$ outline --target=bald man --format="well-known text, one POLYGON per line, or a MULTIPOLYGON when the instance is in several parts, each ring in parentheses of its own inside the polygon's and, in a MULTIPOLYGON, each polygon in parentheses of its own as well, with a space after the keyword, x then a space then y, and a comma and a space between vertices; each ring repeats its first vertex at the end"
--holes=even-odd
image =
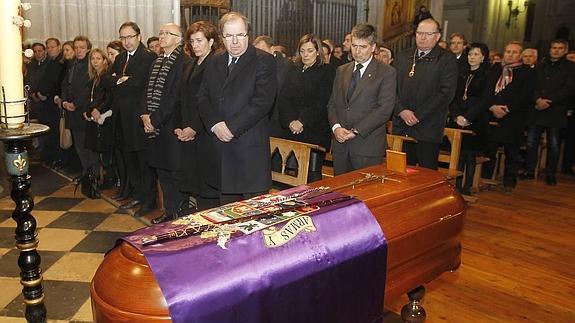
POLYGON ((175 129, 179 123, 175 115, 175 111, 179 111, 181 102, 180 98, 181 86, 184 82, 184 71, 191 62, 190 57, 183 52, 181 28, 177 25, 170 23, 162 26, 158 34, 160 46, 163 53, 154 62, 148 79, 145 109, 141 117, 144 130, 148 138, 148 164, 155 172, 162 188, 165 213, 151 221, 157 223, 176 219, 178 215, 178 206, 185 200, 185 195, 179 191, 179 181, 182 177, 181 163, 182 144, 174 134, 175 129))

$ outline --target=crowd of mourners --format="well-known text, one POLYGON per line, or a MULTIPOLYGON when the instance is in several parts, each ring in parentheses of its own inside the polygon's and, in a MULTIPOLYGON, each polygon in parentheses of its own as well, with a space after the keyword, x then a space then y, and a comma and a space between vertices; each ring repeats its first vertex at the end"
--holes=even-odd
MULTIPOLYGON (((391 49, 376 43, 375 27, 359 23, 340 43, 311 34, 302 35, 294 55, 265 35, 251 35, 249 19, 236 11, 222 16, 218 27, 206 21, 193 22, 185 31, 175 24, 162 25, 157 36, 148 38, 146 47, 139 26, 133 22, 124 22, 119 28, 119 39, 111 41, 105 48, 94 48, 87 37, 79 36, 65 43, 54 37, 31 45, 34 55, 23 65, 31 115, 51 128, 48 135, 40 138, 38 149, 43 161, 52 167, 69 167, 79 158, 83 174, 76 180, 84 195, 97 199, 102 189, 117 188, 116 200, 123 202, 121 209, 139 208, 134 216, 143 216, 156 208, 158 180, 162 191, 165 211, 154 223, 174 219, 190 208, 200 210, 267 192, 271 185, 270 168, 281 167, 281 162, 269 157, 269 136, 319 145, 332 153, 335 175, 383 162, 385 153, 388 122, 393 133, 413 137, 417 142, 405 142, 408 164, 437 169, 445 126, 471 130, 474 134, 464 136, 459 168, 466 173, 456 181, 461 194, 470 194, 477 156, 488 156, 490 161, 483 165, 482 177, 490 178, 494 170, 497 151, 503 147, 505 158, 503 186, 508 194, 517 185, 517 178, 534 179, 542 133, 546 134, 547 155, 545 180, 550 186, 557 183, 555 174, 560 162, 564 173, 572 175, 575 151, 575 52, 569 50, 567 40, 551 40, 548 52, 539 60, 537 51, 517 41, 508 42, 502 53, 491 51, 485 43, 469 42, 463 34, 455 33, 442 42, 440 24, 428 15, 413 24, 416 49, 396 56, 391 49), (73 144, 71 149, 63 142, 63 129, 70 129, 73 144), (561 141, 563 145, 563 161, 559 162, 561 141), (58 127, 63 117, 65 128, 58 127)), ((312 151, 308 181, 320 180, 326 152, 312 151)))

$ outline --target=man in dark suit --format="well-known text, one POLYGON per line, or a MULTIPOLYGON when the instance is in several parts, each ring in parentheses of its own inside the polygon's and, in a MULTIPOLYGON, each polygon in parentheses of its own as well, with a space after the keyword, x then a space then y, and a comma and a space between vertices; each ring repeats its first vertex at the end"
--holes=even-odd
POLYGON ((485 178, 491 178, 495 165, 497 147, 502 144, 504 148, 505 160, 503 183, 505 193, 510 194, 517 183, 517 177, 519 165, 519 154, 524 135, 528 109, 533 103, 532 97, 536 87, 537 80, 535 70, 522 63, 521 54, 523 47, 521 42, 513 41, 506 44, 502 65, 494 67, 492 76, 494 80, 491 84, 495 84, 494 94, 490 108, 492 119, 498 126, 490 126, 488 132, 489 141, 486 148, 486 153, 491 161, 484 163, 482 175, 485 178))
POLYGON ((397 70, 398 94, 393 121, 393 134, 406 135, 417 139, 417 143, 404 143, 404 150, 407 154, 407 161, 409 165, 419 164, 419 166, 432 169, 437 169, 439 152, 444 130, 449 105, 456 92, 458 71, 457 60, 453 54, 444 49, 440 48, 437 44, 441 36, 439 23, 431 18, 420 21, 416 31, 416 40, 417 48, 413 54, 399 55, 394 64, 397 70))
POLYGON ((332 151, 334 163, 334 174, 337 175, 354 170, 381 163, 383 159, 386 147, 386 123, 392 114, 396 95, 396 76, 395 69, 376 60, 373 56, 376 45, 375 27, 367 24, 359 24, 352 29, 351 50, 354 60, 337 68, 332 91, 328 106, 328 119, 334 135, 332 142, 332 151))
POLYGON ((529 107, 528 124, 526 171, 523 176, 528 179, 533 179, 537 162, 541 134, 545 131, 547 140, 546 184, 551 185, 556 185, 556 178, 555 174, 559 160, 560 148, 560 133, 567 125, 567 113, 570 98, 575 91, 575 65, 564 57, 568 50, 568 42, 558 39, 551 42, 549 52, 549 57, 535 67, 537 76, 537 86, 533 96, 535 103, 534 107, 529 107))
POLYGON ((46 46, 47 56, 46 70, 38 86, 38 90, 35 96, 41 101, 42 111, 39 117, 41 123, 48 125, 51 131, 45 136, 39 137, 39 141, 43 141, 44 151, 44 155, 42 159, 50 165, 54 167, 58 167, 59 135, 59 111, 58 107, 54 102, 54 97, 60 93, 62 81, 65 75, 65 68, 62 59, 61 46, 60 41, 56 38, 48 38, 45 42, 46 46))
POLYGON ((128 172, 128 182, 124 196, 118 196, 119 200, 127 199, 130 192, 133 192, 133 200, 120 206, 121 209, 127 209, 142 205, 141 209, 135 215, 141 217, 156 207, 156 189, 155 178, 148 166, 145 142, 146 138, 140 117, 146 96, 145 92, 151 65, 157 56, 148 50, 141 42, 140 28, 135 22, 125 22, 120 27, 119 31, 120 39, 126 51, 118 55, 112 68, 112 80, 113 112, 117 120, 118 136, 120 136, 121 146, 128 172))
POLYGON ((180 185, 179 181, 182 177, 181 156, 183 146, 174 133, 178 120, 176 120, 176 110, 180 110, 180 87, 184 84, 183 75, 185 70, 191 61, 190 57, 183 52, 182 39, 182 33, 178 25, 170 23, 162 26, 159 33, 159 42, 163 52, 155 61, 150 72, 147 89, 146 104, 141 116, 144 129, 148 137, 148 146, 147 150, 149 166, 153 168, 158 178, 162 189, 165 212, 164 214, 152 220, 153 224, 176 219, 178 215, 178 207, 185 197, 179 190, 180 185))
POLYGON ((208 173, 207 183, 220 191, 220 200, 222 204, 251 197, 268 191, 271 186, 271 171, 269 145, 269 122, 268 115, 273 105, 277 87, 276 70, 273 56, 250 45, 249 40, 249 20, 238 12, 229 12, 220 19, 220 26, 226 51, 207 63, 201 88, 198 94, 200 114, 205 127, 211 135, 211 142, 214 153, 207 155, 205 161, 212 169, 208 173))

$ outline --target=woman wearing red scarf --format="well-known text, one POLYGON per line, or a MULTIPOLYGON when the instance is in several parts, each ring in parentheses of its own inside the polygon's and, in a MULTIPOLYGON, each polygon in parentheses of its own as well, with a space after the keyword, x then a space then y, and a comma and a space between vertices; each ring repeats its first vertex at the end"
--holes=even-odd
POLYGON ((490 162, 486 164, 483 174, 485 178, 490 178, 494 168, 495 155, 499 144, 503 144, 505 156, 505 169, 503 179, 504 188, 506 193, 511 193, 517 182, 518 161, 519 151, 523 137, 528 108, 532 103, 532 96, 536 83, 536 76, 534 70, 521 62, 521 54, 523 47, 520 42, 510 42, 506 45, 501 67, 495 66, 493 75, 497 79, 493 95, 492 104, 489 109, 492 115, 491 120, 496 122, 497 126, 491 126, 488 133, 489 141, 487 151, 490 162))

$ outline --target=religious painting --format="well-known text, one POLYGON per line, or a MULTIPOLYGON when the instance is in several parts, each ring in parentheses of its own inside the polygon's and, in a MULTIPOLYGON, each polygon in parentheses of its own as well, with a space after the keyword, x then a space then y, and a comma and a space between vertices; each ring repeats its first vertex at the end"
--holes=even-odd
POLYGON ((383 20, 380 24, 382 27, 381 34, 384 41, 409 31, 413 29, 413 22, 421 7, 424 6, 429 9, 429 0, 385 0, 383 20))

